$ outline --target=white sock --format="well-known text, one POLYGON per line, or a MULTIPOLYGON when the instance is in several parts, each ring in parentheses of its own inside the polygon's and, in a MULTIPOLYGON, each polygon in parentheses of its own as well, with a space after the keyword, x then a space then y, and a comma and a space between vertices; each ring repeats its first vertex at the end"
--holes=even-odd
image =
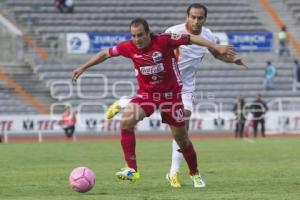
POLYGON ((170 174, 172 174, 176 173, 180 171, 180 166, 183 159, 183 157, 182 153, 178 152, 178 151, 180 148, 174 139, 172 142, 172 161, 170 170, 170 174))

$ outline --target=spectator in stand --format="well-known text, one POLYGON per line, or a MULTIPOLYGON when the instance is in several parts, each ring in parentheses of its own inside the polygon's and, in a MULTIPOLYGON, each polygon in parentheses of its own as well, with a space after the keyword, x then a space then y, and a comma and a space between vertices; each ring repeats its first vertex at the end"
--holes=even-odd
POLYGON ((237 103, 234 105, 233 110, 232 110, 235 115, 236 118, 235 135, 236 138, 242 138, 243 136, 245 123, 246 121, 246 113, 245 104, 245 100, 243 96, 239 96, 238 99, 237 103))
POLYGON ((66 12, 71 13, 75 12, 74 11, 74 0, 65 0, 65 2, 66 12))
POLYGON ((55 7, 57 8, 59 12, 63 13, 65 12, 69 13, 73 13, 74 9, 74 0, 54 0, 55 7))
POLYGON ((257 134, 258 124, 261 124, 261 133, 264 138, 265 136, 265 115, 268 110, 268 108, 265 102, 262 100, 261 95, 262 94, 257 94, 256 96, 256 100, 254 101, 250 107, 250 109, 253 115, 253 123, 254 133, 254 137, 257 137, 257 134))
POLYGON ((273 85, 273 81, 276 75, 276 69, 274 65, 273 65, 271 61, 267 61, 267 65, 265 71, 265 78, 263 84, 263 89, 266 90, 274 90, 275 88, 274 83, 273 85))
POLYGON ((289 38, 286 26, 284 25, 283 25, 280 32, 278 33, 279 49, 279 56, 282 57, 285 52, 288 57, 290 56, 289 42, 289 38))
POLYGON ((54 4, 56 8, 57 8, 59 12, 63 13, 64 12, 65 4, 65 0, 54 0, 54 4))
POLYGON ((299 89, 300 85, 300 66, 298 60, 294 60, 293 75, 293 91, 297 91, 299 89))
POLYGON ((62 120, 58 123, 61 125, 65 132, 65 135, 69 138, 73 137, 74 131, 75 131, 76 119, 76 114, 70 106, 66 106, 62 116, 62 120))

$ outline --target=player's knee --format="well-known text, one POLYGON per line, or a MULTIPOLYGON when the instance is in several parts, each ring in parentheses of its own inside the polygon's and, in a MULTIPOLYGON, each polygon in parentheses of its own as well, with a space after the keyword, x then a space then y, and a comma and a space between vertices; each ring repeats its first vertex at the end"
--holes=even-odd
POLYGON ((175 136, 175 140, 180 148, 187 148, 189 146, 190 142, 189 138, 181 135, 180 135, 176 137, 175 136))
POLYGON ((126 119, 122 119, 120 124, 121 128, 121 129, 128 130, 129 130, 133 129, 135 125, 132 121, 133 120, 126 119))

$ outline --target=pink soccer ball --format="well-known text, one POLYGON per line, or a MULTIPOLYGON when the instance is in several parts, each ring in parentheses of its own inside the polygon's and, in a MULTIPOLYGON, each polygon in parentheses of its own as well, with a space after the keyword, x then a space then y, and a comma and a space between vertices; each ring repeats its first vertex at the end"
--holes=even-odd
POLYGON ((83 193, 87 192, 91 190, 95 184, 95 175, 93 171, 87 167, 81 166, 83 167, 78 167, 74 169, 73 170, 70 174, 69 179, 69 184, 72 189, 78 192, 83 193))

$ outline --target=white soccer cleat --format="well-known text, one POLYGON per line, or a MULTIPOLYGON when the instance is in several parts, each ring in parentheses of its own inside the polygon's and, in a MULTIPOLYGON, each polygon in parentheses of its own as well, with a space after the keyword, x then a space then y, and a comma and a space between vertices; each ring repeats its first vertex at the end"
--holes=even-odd
POLYGON ((206 184, 204 180, 201 176, 199 172, 195 174, 196 175, 190 176, 190 177, 192 181, 195 188, 203 188, 207 185, 206 184))

